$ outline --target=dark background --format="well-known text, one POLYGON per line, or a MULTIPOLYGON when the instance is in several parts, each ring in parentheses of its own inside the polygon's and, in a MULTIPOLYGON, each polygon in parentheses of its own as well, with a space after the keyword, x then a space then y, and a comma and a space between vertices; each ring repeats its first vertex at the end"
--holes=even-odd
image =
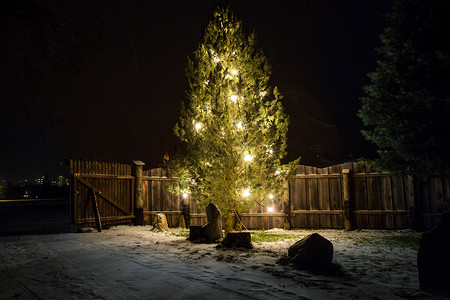
MULTIPOLYGON (((148 168, 160 166, 164 153, 173 155, 176 143, 172 130, 179 117, 179 110, 186 86, 184 71, 186 60, 198 46, 213 9, 220 1, 3 1, 0 5, 0 33, 1 83, 0 92, 0 180, 32 179, 45 174, 52 176, 63 174, 67 169, 63 162, 70 157, 129 163, 133 160, 143 160, 148 168)), ((283 103, 290 120, 287 161, 302 156, 301 164, 324 166, 373 155, 374 148, 361 137, 362 123, 355 114, 361 105, 359 97, 363 96, 362 86, 369 82, 366 74, 375 70, 377 56, 374 49, 382 44, 379 39, 385 24, 382 16, 389 11, 393 1, 330 1, 308 0, 282 1, 227 1, 244 23, 246 29, 257 33, 259 43, 273 69, 270 85, 278 87, 284 96, 283 103)))

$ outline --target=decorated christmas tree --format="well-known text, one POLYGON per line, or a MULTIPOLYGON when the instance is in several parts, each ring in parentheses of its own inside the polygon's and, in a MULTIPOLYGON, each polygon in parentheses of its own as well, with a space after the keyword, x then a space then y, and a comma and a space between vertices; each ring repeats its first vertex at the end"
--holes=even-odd
POLYGON ((187 97, 188 101, 182 105, 180 122, 176 124, 174 131, 183 144, 176 159, 171 163, 172 169, 179 182, 179 192, 190 196, 203 207, 210 202, 215 203, 229 218, 233 212, 239 214, 257 205, 264 206, 269 213, 274 200, 281 195, 286 180, 298 160, 282 166, 280 160, 286 155, 286 144, 289 119, 284 112, 280 101, 282 97, 277 88, 271 88, 268 84, 271 69, 262 51, 256 47, 255 34, 247 34, 244 30, 241 21, 227 8, 218 8, 206 28, 203 39, 186 68, 186 74, 188 81, 187 97))

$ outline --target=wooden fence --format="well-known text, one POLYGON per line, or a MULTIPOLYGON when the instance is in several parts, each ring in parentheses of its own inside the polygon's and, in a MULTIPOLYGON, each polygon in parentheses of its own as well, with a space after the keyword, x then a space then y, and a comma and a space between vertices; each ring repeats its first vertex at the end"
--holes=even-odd
POLYGON ((353 228, 394 229, 411 228, 409 196, 407 178, 403 177, 393 177, 387 173, 372 172, 369 167, 358 163, 347 163, 324 168, 318 168, 306 166, 298 166, 293 180, 290 184, 290 208, 291 224, 293 228, 345 228, 346 217, 353 228), (344 189, 348 189, 348 199, 344 199, 344 189), (344 183, 345 173, 348 172, 348 183, 344 183), (347 217, 345 207, 345 201, 348 201, 347 217))
POLYGON ((102 226, 114 225, 123 223, 127 223, 133 220, 135 185, 134 178, 131 174, 131 165, 125 164, 99 162, 75 160, 70 160, 71 187, 71 223, 73 227, 77 227, 90 226, 95 225, 100 231, 102 226))
MULTIPOLYGON (((379 173, 360 163, 347 163, 323 168, 298 165, 294 177, 289 180, 287 192, 281 198, 274 201, 273 212, 268 212, 267 208, 258 206, 243 214, 241 218, 245 227, 262 229, 273 228, 346 228, 346 221, 353 229, 404 229, 408 228, 429 229, 436 226, 442 212, 446 210, 445 199, 449 199, 449 177, 431 177, 426 181, 412 180, 407 177, 395 177, 388 173, 379 173)), ((177 182, 164 176, 164 171, 160 169, 153 169, 144 172, 145 207, 144 214, 151 215, 161 212, 167 214, 169 226, 178 226, 182 214, 191 225, 202 225, 206 223, 206 215, 192 199, 173 195, 169 192, 168 187, 177 182)), ((151 222, 151 218, 146 218, 147 222, 151 222)))
MULTIPOLYGON (((240 216, 245 227, 258 229, 279 228, 339 228, 404 229, 408 228, 429 229, 436 226, 441 214, 449 209, 447 204, 450 197, 450 177, 431 177, 425 181, 413 180, 407 177, 395 177, 388 173, 379 173, 360 163, 346 163, 325 168, 317 168, 303 165, 297 166, 295 174, 286 185, 286 191, 282 197, 274 201, 273 212, 269 212, 266 207, 258 206, 240 216)), ((104 205, 100 215, 126 219, 133 217, 132 200, 130 193, 142 191, 141 202, 143 224, 152 224, 154 214, 165 213, 170 227, 179 227, 182 215, 187 225, 202 225, 206 223, 206 215, 192 198, 174 195, 169 190, 169 186, 177 183, 174 179, 165 177, 164 171, 160 168, 142 171, 143 162, 136 167, 141 169, 141 173, 136 171, 135 177, 131 176, 132 172, 130 165, 83 162, 76 161, 71 164, 71 173, 82 173, 85 181, 98 187, 98 191, 105 187, 106 194, 112 202, 125 209, 121 211, 104 205), (124 211, 130 212, 128 216, 124 211)), ((82 208, 72 205, 72 220, 93 220, 93 215, 87 211, 94 209, 88 200, 82 208)), ((88 190, 79 190, 86 198, 88 190)))

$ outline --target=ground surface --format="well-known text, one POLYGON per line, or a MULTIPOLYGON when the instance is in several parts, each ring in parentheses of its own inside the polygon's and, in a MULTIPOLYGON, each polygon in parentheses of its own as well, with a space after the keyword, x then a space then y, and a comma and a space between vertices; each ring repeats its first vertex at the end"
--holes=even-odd
POLYGON ((0 299, 181 299, 392 299, 410 298, 417 299, 428 299, 432 297, 419 291, 416 259, 419 234, 407 231, 386 232, 378 231, 359 231, 347 232, 338 230, 298 231, 272 230, 257 234, 260 238, 253 250, 231 250, 217 248, 217 244, 194 244, 186 240, 186 232, 174 229, 169 233, 152 232, 151 227, 118 226, 101 232, 24 235, 12 235, 0 237, 0 299), (287 248, 297 240, 316 231, 333 242, 335 271, 320 275, 295 269, 288 265, 275 263, 287 253, 287 248), (277 242, 260 242, 264 240, 271 240, 271 236, 276 237, 277 242))

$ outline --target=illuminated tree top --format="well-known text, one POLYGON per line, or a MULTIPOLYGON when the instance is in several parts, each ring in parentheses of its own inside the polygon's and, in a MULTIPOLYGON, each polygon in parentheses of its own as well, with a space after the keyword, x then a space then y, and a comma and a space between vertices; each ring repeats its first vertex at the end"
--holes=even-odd
POLYGON ((280 166, 280 160, 286 155, 286 138, 289 121, 280 101, 281 95, 278 90, 267 85, 270 77, 271 69, 262 51, 256 48, 255 34, 247 34, 243 29, 242 22, 227 8, 220 8, 215 11, 212 19, 207 26, 202 41, 187 65, 186 72, 188 82, 187 103, 182 106, 180 122, 175 126, 175 133, 184 143, 185 148, 177 160, 178 172, 184 190, 189 190, 200 203, 205 204, 212 201, 225 211, 242 210, 257 203, 268 205, 279 194, 286 177, 290 170, 290 166, 280 166))

